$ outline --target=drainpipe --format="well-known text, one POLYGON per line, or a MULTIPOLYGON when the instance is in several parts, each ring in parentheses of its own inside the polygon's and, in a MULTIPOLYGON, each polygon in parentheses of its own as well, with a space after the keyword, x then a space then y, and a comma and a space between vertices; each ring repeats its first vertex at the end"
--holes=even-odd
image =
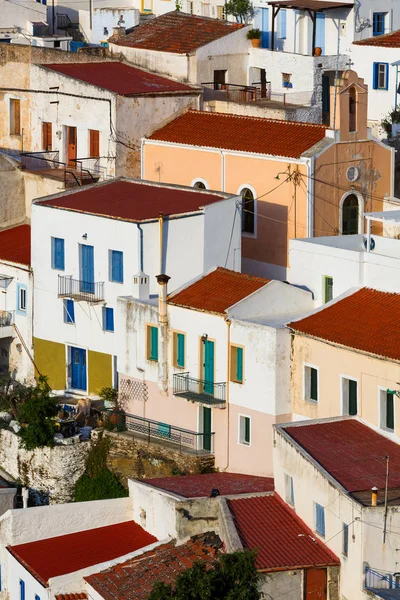
POLYGON ((160 266, 159 271, 161 274, 164 272, 163 265, 163 233, 164 217, 163 213, 159 213, 159 244, 160 262, 160 266))
POLYGON ((226 466, 221 470, 224 471, 228 470, 230 462, 230 405, 229 401, 230 381, 231 370, 230 351, 230 336, 231 320, 226 315, 225 320, 227 327, 227 371, 226 394, 226 400, 227 422, 227 443, 226 466))
POLYGON ((139 272, 143 272, 143 231, 139 223, 137 223, 137 227, 139 232, 139 272))
POLYGON ((160 391, 164 393, 168 393, 168 325, 167 302, 167 285, 170 277, 164 274, 157 275, 157 281, 159 285, 158 304, 159 313, 158 317, 159 323, 159 342, 158 365, 158 386, 160 391))

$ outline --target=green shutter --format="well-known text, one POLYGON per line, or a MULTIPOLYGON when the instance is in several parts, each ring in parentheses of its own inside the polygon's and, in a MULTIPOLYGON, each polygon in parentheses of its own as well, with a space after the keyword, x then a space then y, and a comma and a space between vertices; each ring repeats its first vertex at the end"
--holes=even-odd
POLYGON ((329 302, 333 297, 333 278, 331 277, 325 277, 324 280, 324 285, 325 283, 324 290, 324 299, 325 303, 329 302))
POLYGON ((349 404, 349 416, 353 416, 357 415, 357 381, 352 380, 348 380, 348 384, 349 404))
POLYGON ((243 349, 237 346, 236 351, 236 379, 239 383, 243 381, 243 349))
POLYGON ((244 422, 245 420, 244 426, 245 424, 244 439, 245 443, 250 443, 250 418, 248 417, 244 417, 244 422))
POLYGON ((153 360, 157 361, 158 359, 158 328, 156 327, 151 327, 150 352, 150 359, 153 360))
POLYGON ((180 333, 178 333, 176 338, 177 344, 177 357, 176 355, 177 366, 182 367, 184 367, 185 363, 185 338, 184 334, 180 333))
POLYGON ((387 393, 386 396, 386 426, 389 430, 390 429, 394 430, 394 394, 391 394, 387 393))
POLYGON ((316 401, 318 401, 318 373, 317 369, 311 367, 310 370, 310 399, 316 401))

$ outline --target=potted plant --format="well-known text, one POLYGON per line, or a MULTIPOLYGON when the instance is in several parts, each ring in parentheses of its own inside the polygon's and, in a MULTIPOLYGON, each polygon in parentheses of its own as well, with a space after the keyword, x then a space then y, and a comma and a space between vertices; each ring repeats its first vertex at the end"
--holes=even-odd
POLYGON ((321 56, 322 52, 322 48, 320 47, 315 47, 314 50, 314 56, 318 57, 321 56))
POLYGON ((247 39, 251 41, 253 47, 260 47, 261 43, 261 31, 258 29, 250 29, 247 33, 246 35, 247 39))
POLYGON ((111 387, 105 387, 99 390, 99 396, 104 403, 104 408, 109 410, 113 410, 118 408, 118 389, 111 387))

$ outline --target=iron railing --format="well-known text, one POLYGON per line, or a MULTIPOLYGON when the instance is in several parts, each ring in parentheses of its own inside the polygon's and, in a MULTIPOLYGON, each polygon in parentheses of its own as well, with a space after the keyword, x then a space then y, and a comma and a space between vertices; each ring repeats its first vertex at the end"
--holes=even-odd
POLYGON ((226 382, 222 382, 216 383, 204 380, 197 379, 189 376, 189 373, 175 373, 173 376, 173 394, 176 396, 180 396, 190 400, 200 402, 204 404, 215 406, 224 407, 226 402, 226 382))
POLYGON ((206 82, 201 84, 203 91, 203 97, 205 101, 214 100, 218 100, 234 102, 251 102, 257 100, 257 88, 254 86, 248 86, 228 83, 224 84, 213 82, 206 82))
POLYGON ((107 168, 101 163, 105 161, 115 160, 108 157, 88 157, 86 158, 78 158, 71 161, 81 165, 85 171, 89 172, 98 180, 105 180, 107 177, 107 168))
POLYGON ((14 313, 10 311, 0 310, 0 327, 7 327, 12 325, 14 321, 14 313))
POLYGON ((123 424, 122 429, 135 433, 144 438, 149 442, 153 440, 178 447, 180 452, 189 452, 198 455, 210 455, 214 453, 214 432, 203 434, 173 426, 166 423, 145 418, 130 414, 111 410, 104 411, 110 416, 115 414, 123 424))
POLYGON ((79 301, 85 301, 91 303, 96 303, 104 301, 104 282, 92 282, 81 280, 73 279, 72 276, 64 276, 58 275, 58 297, 64 297, 73 299, 79 301))
POLYGON ((368 565, 365 569, 365 588, 370 590, 393 589, 400 589, 400 572, 393 573, 384 571, 378 571, 370 568, 368 565))
POLYGON ((41 152, 25 152, 20 154, 22 163, 25 169, 34 171, 45 170, 59 170, 63 173, 65 188, 70 183, 75 183, 79 186, 96 182, 98 181, 99 177, 91 173, 88 169, 84 168, 81 160, 71 160, 69 165, 59 161, 59 151, 43 151, 41 152))

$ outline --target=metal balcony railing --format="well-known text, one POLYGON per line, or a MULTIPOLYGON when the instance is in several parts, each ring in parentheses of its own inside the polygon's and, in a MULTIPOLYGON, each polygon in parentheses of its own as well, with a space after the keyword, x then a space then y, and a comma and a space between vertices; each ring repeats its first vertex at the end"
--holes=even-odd
POLYGON ((117 415, 122 424, 122 429, 135 433, 142 438, 146 438, 148 442, 157 441, 178 448, 180 452, 186 452, 202 456, 214 454, 214 432, 205 434, 195 432, 177 427, 164 423, 129 414, 111 410, 104 411, 110 415, 117 415))
POLYGON ((7 327, 12 325, 14 321, 14 313, 10 311, 0 310, 0 327, 7 327))
POLYGON ((65 297, 80 301, 85 301, 91 303, 96 303, 104 301, 104 282, 90 282, 82 280, 78 280, 74 279, 70 276, 64 276, 58 275, 58 297, 65 297))
MULTIPOLYGON (((365 569, 365 588, 369 590, 388 590, 393 589, 400 590, 400 572, 393 573, 384 571, 378 571, 371 568, 367 566, 365 569)), ((400 598, 400 592, 399 595, 400 598)))
POLYGON ((189 373, 175 373, 173 376, 173 394, 176 396, 180 396, 190 400, 200 402, 207 405, 225 407, 226 399, 226 382, 216 383, 204 380, 197 379, 189 376, 189 373))

